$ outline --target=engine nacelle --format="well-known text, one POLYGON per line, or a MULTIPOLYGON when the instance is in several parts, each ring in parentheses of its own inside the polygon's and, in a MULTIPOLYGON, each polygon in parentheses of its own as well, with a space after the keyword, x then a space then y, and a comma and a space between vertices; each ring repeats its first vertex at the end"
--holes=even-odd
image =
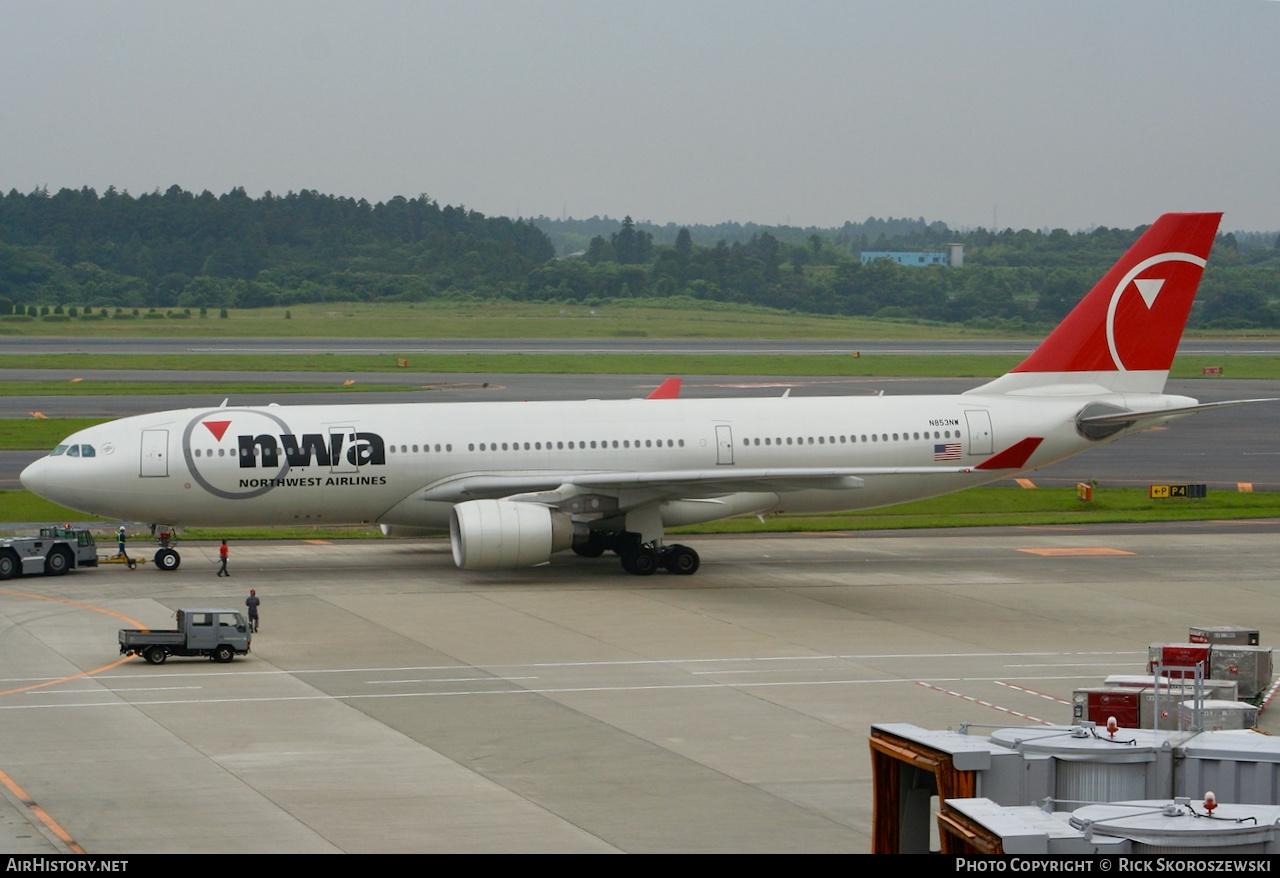
POLYGON ((495 569, 533 566, 548 561, 552 553, 569 548, 573 537, 572 521, 568 515, 538 504, 487 499, 463 502, 454 506, 450 516, 450 534, 453 557, 456 565, 464 569, 495 569))

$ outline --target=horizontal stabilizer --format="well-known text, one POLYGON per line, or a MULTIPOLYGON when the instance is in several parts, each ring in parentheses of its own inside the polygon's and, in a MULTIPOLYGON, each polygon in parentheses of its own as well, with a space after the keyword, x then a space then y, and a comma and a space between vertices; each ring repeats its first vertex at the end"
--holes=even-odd
POLYGON ((1127 426, 1139 423, 1185 416, 1212 409, 1258 403, 1280 401, 1280 398, 1258 398, 1205 403, 1192 406, 1139 412, 1120 412, 1077 417, 1077 423, 1082 426, 1127 426))

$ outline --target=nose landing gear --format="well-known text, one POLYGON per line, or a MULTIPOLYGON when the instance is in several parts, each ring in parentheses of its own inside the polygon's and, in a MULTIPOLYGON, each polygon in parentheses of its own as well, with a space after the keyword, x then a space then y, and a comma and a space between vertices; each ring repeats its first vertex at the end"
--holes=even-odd
POLYGON ((180 566, 181 560, 179 553, 171 547, 171 542, 177 539, 172 527, 160 526, 153 524, 150 529, 156 537, 159 548, 154 557, 154 562, 157 568, 164 571, 170 571, 175 570, 180 566))

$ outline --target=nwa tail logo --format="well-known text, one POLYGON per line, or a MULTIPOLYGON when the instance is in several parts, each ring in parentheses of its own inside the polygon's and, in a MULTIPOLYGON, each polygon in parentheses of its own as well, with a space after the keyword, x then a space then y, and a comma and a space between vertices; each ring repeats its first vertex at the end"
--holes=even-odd
POLYGON ((1165 214, 1149 227, 1048 337, 1014 372, 1168 372, 1195 297, 1221 214, 1165 214))
POLYGON ((336 486, 356 487, 386 484, 385 476, 367 474, 370 468, 386 465, 385 441, 379 434, 355 430, 354 426, 328 426, 325 432, 299 433, 274 412, 257 409, 234 410, 216 409, 196 414, 183 431, 182 452, 191 480, 213 496, 229 499, 249 499, 279 488, 302 489, 336 486))
POLYGON ((273 470, 279 468, 281 452, 290 467, 322 466, 329 467, 345 462, 349 468, 385 464, 385 446, 382 437, 374 433, 333 431, 327 437, 322 434, 303 434, 300 440, 294 434, 280 434, 278 445, 274 434, 238 435, 238 455, 240 468, 255 468, 259 466, 273 470))

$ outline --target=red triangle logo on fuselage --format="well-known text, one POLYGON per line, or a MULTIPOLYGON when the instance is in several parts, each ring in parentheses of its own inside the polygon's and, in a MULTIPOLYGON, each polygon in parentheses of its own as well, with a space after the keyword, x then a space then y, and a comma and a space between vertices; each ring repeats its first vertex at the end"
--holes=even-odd
POLYGON ((206 421, 202 422, 210 431, 214 436, 216 440, 220 442, 231 422, 229 420, 225 421, 206 421))

